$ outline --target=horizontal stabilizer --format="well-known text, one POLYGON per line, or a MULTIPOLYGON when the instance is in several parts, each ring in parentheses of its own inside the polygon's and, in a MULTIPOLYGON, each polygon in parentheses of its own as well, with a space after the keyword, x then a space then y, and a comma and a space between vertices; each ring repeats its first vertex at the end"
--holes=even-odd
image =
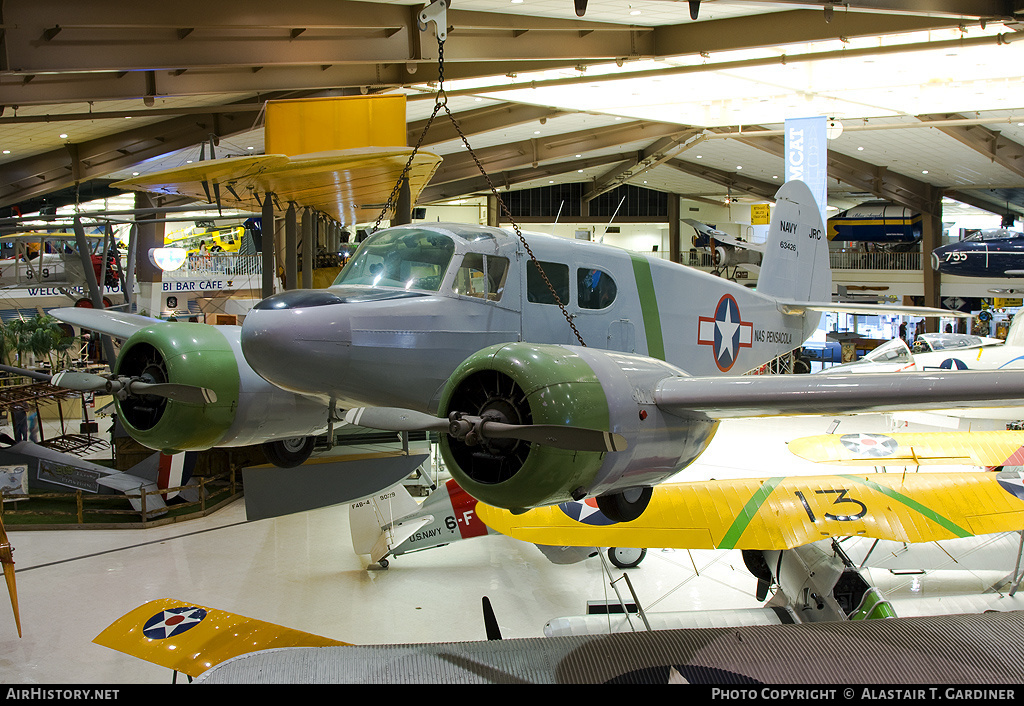
POLYGON ((789 315, 801 315, 809 311, 822 312, 835 312, 851 314, 879 315, 884 314, 897 314, 911 316, 952 318, 956 317, 970 319, 972 314, 959 311, 928 307, 848 302, 816 302, 780 301, 780 308, 783 313, 789 315))
POLYGON ((369 553, 372 562, 378 562, 389 554, 394 548, 399 546, 420 529, 434 520, 433 515, 425 515, 404 520, 383 529, 378 540, 374 545, 369 553))
POLYGON ((909 542, 926 542, 1024 529, 1024 489, 1018 471, 1001 472, 885 474, 780 477, 665 484, 655 487, 649 506, 637 521, 601 525, 602 518, 589 515, 586 523, 575 520, 560 506, 541 507, 518 515, 479 502, 476 513, 485 524, 503 534, 535 544, 693 549, 788 549, 835 536, 864 537, 909 542))
POLYGON ((243 469, 247 520, 254 521, 353 501, 371 495, 398 482, 411 474, 429 457, 425 454, 415 455, 403 455, 399 453, 383 453, 347 457, 335 456, 311 460, 296 468, 282 468, 268 464, 243 469))

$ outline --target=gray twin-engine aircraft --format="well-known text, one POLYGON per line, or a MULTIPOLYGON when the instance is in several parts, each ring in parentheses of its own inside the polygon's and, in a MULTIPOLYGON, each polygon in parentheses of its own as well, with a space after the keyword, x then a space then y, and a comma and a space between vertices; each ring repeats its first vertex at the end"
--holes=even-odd
POLYGON ((794 180, 779 189, 756 291, 676 263, 594 243, 473 225, 421 223, 381 230, 365 240, 330 288, 279 293, 256 304, 239 327, 163 322, 139 316, 78 309, 53 311, 59 319, 126 339, 110 380, 119 391, 118 410, 128 432, 144 445, 167 451, 263 443, 278 466, 296 465, 309 456, 313 438, 342 420, 377 429, 439 431, 445 464, 459 484, 480 501, 515 511, 592 496, 612 520, 637 518, 647 506, 652 487, 692 463, 710 443, 720 419, 741 416, 850 413, 896 409, 1008 405, 1007 399, 1024 400, 1024 381, 1019 374, 981 373, 832 376, 740 376, 803 344, 825 310, 872 312, 901 310, 897 307, 832 304, 827 244, 817 205, 806 184, 794 180), (171 384, 134 391, 139 382, 171 384))

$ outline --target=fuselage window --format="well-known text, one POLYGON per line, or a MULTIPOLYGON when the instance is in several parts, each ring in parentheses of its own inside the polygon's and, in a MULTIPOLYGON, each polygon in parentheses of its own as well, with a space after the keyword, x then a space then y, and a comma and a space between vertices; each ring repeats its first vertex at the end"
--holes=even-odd
MULTIPOLYGON (((535 262, 531 260, 527 267, 527 293, 529 302, 547 304, 558 304, 554 298, 550 289, 541 274, 535 262)), ((554 288, 559 300, 563 304, 567 304, 569 299, 569 268, 566 264, 547 262, 540 262, 540 266, 554 288)))
POLYGON ((603 309, 611 305, 617 295, 617 287, 609 274, 599 269, 587 268, 578 268, 577 275, 578 306, 582 309, 603 309))
POLYGON ((485 255, 478 253, 468 253, 464 258, 456 274, 452 290, 457 294, 485 299, 491 301, 499 301, 504 291, 509 267, 509 259, 502 257, 485 255))

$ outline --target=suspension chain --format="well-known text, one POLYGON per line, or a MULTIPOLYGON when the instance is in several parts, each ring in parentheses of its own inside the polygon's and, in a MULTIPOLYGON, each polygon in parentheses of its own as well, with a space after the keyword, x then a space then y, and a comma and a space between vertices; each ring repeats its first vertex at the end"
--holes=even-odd
POLYGON ((519 240, 537 269, 556 303, 581 346, 587 345, 550 280, 525 239, 520 228, 500 195, 473 149, 455 117, 447 105, 448 97, 444 87, 444 41, 438 38, 438 90, 433 110, 423 129, 415 147, 407 162, 371 232, 377 232, 385 215, 394 208, 393 204, 417 154, 433 121, 439 112, 443 108, 493 195, 501 212, 511 224, 519 240))

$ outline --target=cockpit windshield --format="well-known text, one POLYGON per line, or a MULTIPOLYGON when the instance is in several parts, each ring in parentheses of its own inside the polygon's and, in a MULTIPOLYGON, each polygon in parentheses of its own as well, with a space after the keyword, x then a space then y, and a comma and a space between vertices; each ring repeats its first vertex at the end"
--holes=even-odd
POLYGON ((874 349, 861 358, 860 361, 875 363, 906 363, 910 361, 910 352, 907 346, 902 339, 897 338, 874 349))
POLYGON ((974 348, 982 346, 982 341, 980 337, 967 334, 960 334, 933 333, 929 334, 920 334, 914 342, 913 352, 917 353, 956 349, 974 348))
POLYGON ((406 290, 419 290, 438 291, 455 250, 455 245, 451 238, 435 232, 410 229, 382 231, 367 238, 339 274, 332 285, 363 285, 398 288, 406 290))
POLYGON ((983 241, 1022 237, 1024 234, 1003 228, 994 228, 990 229, 983 229, 962 239, 965 241, 983 241))

